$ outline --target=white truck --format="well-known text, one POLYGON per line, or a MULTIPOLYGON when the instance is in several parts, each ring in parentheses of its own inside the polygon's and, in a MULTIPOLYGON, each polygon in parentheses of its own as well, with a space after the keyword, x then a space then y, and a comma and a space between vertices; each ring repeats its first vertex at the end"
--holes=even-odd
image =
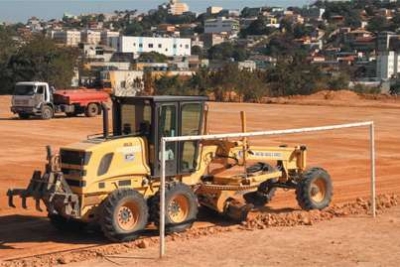
POLYGON ((26 119, 32 116, 39 116, 43 119, 50 119, 58 112, 63 112, 69 117, 78 115, 83 113, 88 117, 92 117, 101 113, 101 105, 109 100, 109 96, 107 93, 90 89, 81 89, 59 90, 56 91, 50 87, 48 83, 44 82, 17 82, 12 98, 11 108, 11 112, 18 115, 21 119, 26 119))

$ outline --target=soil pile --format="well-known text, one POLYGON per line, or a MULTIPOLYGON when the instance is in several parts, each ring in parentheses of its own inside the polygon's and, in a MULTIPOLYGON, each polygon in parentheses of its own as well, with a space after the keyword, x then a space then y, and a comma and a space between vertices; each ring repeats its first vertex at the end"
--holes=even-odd
MULTIPOLYGON (((367 214, 371 209, 371 202, 359 197, 354 203, 338 204, 321 211, 317 210, 308 211, 296 211, 288 213, 259 213, 242 224, 246 229, 264 229, 270 227, 282 226, 284 227, 300 225, 312 225, 317 222, 332 219, 336 217, 344 217, 350 215, 367 214)), ((381 195, 376 198, 376 207, 378 213, 394 206, 397 206, 400 199, 397 195, 393 194, 394 195, 381 195)))
POLYGON ((329 90, 323 90, 307 96, 295 96, 291 97, 294 99, 311 100, 330 100, 347 101, 351 101, 360 100, 361 98, 358 94, 352 91, 346 90, 331 91, 329 90))

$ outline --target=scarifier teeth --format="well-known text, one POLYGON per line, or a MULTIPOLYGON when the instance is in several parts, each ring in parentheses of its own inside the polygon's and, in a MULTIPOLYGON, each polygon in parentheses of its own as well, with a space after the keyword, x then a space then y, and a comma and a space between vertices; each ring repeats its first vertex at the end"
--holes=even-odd
POLYGON ((16 207, 13 202, 13 193, 11 189, 10 188, 7 192, 8 200, 8 205, 13 208, 17 208, 16 207))
POLYGON ((22 200, 22 207, 25 209, 29 208, 27 206, 26 196, 25 198, 25 196, 21 196, 22 200))
POLYGON ((40 203, 40 199, 36 199, 35 202, 36 206, 36 210, 40 212, 44 211, 41 209, 40 203))

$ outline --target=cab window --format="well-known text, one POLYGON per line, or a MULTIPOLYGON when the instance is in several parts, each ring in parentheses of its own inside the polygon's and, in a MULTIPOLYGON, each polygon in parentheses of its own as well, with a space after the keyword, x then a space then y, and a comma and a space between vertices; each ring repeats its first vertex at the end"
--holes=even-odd
POLYGON ((139 103, 141 104, 123 104, 121 108, 121 117, 122 135, 128 135, 135 134, 146 135, 150 134, 150 128, 152 121, 151 112, 151 108, 149 104, 139 103))

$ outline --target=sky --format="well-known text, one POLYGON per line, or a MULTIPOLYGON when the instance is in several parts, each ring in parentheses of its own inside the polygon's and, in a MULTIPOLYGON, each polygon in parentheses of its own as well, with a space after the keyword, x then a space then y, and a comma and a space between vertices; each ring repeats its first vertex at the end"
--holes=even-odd
MULTIPOLYGON (((132 10, 136 9, 142 12, 146 12, 150 9, 156 8, 161 4, 168 0, 0 0, 0 23, 5 22, 13 22, 11 23, 21 22, 26 23, 27 19, 33 16, 46 20, 55 19, 61 19, 65 12, 75 15, 86 13, 111 13, 115 10, 132 10)), ((219 6, 230 9, 241 9, 245 7, 266 6, 280 6, 284 7, 291 6, 301 6, 315 2, 311 0, 181 0, 189 5, 190 11, 197 12, 205 12, 206 8, 210 6, 219 6)))

